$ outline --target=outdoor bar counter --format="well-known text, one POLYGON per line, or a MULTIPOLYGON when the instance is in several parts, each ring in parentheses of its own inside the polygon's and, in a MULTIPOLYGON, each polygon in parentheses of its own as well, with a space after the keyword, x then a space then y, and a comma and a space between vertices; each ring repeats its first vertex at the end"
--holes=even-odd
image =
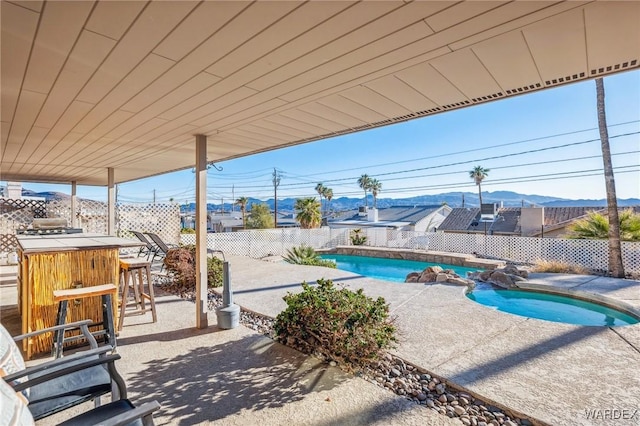
MULTIPOLYGON (((99 234, 77 233, 75 234, 39 235, 17 235, 19 265, 18 272, 18 306, 22 321, 22 333, 27 333, 55 325, 58 306, 53 299, 53 290, 93 286, 111 283, 117 285, 119 277, 119 248, 140 246, 141 242, 99 234)), ((90 319, 96 322, 102 322, 102 309, 100 297, 93 297, 76 301, 70 303, 67 322, 90 319)), ((53 335, 46 334, 25 340, 23 348, 28 359, 37 354, 51 351, 53 335)), ((117 300, 112 300, 113 312, 117 315, 117 300)))

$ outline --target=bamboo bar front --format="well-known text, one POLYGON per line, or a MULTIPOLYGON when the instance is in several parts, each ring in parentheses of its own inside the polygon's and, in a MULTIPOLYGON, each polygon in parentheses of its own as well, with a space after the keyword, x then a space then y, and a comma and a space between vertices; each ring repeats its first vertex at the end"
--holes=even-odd
MULTIPOLYGON (((60 239, 35 240, 31 237, 19 238, 20 248, 19 252, 20 264, 18 280, 19 294, 19 307, 22 320, 22 332, 27 333, 56 325, 58 305, 53 299, 53 290, 93 286, 112 283, 117 285, 119 274, 119 247, 137 244, 128 240, 114 241, 113 237, 102 238, 94 236, 88 241, 89 236, 60 239)), ((69 306, 66 322, 90 319, 95 322, 102 322, 102 309, 101 298, 97 296, 71 301, 69 306)), ((24 349, 27 360, 34 355, 52 351, 53 334, 47 333, 24 341, 24 349)), ((118 300, 112 300, 115 324, 117 324, 118 300)))

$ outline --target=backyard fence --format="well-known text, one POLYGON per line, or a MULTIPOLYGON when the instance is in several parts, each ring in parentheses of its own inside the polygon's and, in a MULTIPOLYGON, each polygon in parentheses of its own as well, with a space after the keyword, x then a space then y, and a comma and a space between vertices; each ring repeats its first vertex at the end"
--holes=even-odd
MULTIPOLYGON (((35 218, 65 218, 69 227, 73 223, 71 214, 75 215, 77 227, 83 228, 83 232, 107 234, 108 210, 107 203, 84 199, 78 199, 76 211, 72 213, 70 199, 46 201, 40 200, 17 200, 0 198, 0 256, 5 256, 17 250, 16 230, 28 228, 35 218)), ((116 235, 127 238, 135 238, 129 230, 157 233, 165 242, 176 244, 180 241, 180 210, 178 204, 123 204, 119 203, 115 205, 116 221, 116 235)))
MULTIPOLYGON (((463 253, 527 264, 533 263, 537 260, 558 261, 587 268, 596 271, 608 271, 608 242, 604 240, 581 240, 550 238, 541 238, 434 232, 420 232, 389 230, 382 228, 365 228, 360 232, 367 237, 366 246, 463 253)), ((254 230, 236 232, 208 234, 208 248, 232 254, 258 258, 275 255, 284 255, 289 248, 305 244, 316 249, 328 249, 343 245, 351 245, 350 238, 351 229, 303 229, 292 228, 288 229, 254 230)), ((623 262, 627 273, 640 273, 640 242, 622 242, 623 262)), ((195 234, 182 234, 181 241, 185 244, 195 244, 195 234)))
MULTIPOLYGON (((597 271, 608 271, 608 242, 604 240, 579 240, 451 233, 402 231, 384 228, 362 228, 360 233, 366 237, 365 246, 464 253, 522 263, 533 263, 539 259, 564 262, 597 271)), ((217 233, 208 234, 208 248, 231 254, 260 258, 272 255, 283 255, 294 246, 307 245, 317 249, 328 249, 343 245, 351 245, 350 235, 353 229, 324 227, 319 229, 307 229, 293 228, 217 233)), ((168 243, 195 244, 195 234, 180 234, 180 213, 178 204, 118 204, 116 206, 116 235, 127 238, 135 238, 129 231, 154 232, 168 243)), ((0 199, 0 256, 6 256, 17 249, 16 230, 30 225, 34 218, 63 217, 71 224, 71 200, 41 201, 0 199)), ((89 200, 78 199, 75 222, 86 232, 107 233, 107 203, 89 200)), ((640 243, 622 242, 623 263, 627 272, 636 274, 640 273, 640 243)))

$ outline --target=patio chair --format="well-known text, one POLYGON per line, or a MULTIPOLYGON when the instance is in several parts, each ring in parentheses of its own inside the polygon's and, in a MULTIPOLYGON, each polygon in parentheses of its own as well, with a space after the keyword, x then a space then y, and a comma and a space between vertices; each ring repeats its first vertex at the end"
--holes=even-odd
POLYGON ((141 255, 146 255, 148 261, 153 253, 154 257, 158 249, 143 233, 138 231, 130 230, 131 233, 140 241, 146 245, 139 248, 138 257, 143 256, 141 255))
MULTIPOLYGON (((160 407, 157 401, 146 403, 136 408, 128 399, 121 399, 84 412, 58 424, 66 426, 81 426, 92 425, 113 426, 142 424, 144 426, 149 426, 153 425, 152 413, 160 407)), ((30 426, 35 425, 35 419, 33 415, 31 405, 27 405, 25 399, 4 381, 0 379, 0 405, 2 409, 0 413, 0 424, 13 424, 23 426, 30 426)))
POLYGON ((99 346, 88 328, 92 320, 85 320, 56 326, 17 336, 12 338, 6 329, 0 324, 0 382, 6 383, 16 392, 21 392, 28 401, 29 409, 32 417, 38 420, 90 400, 95 400, 96 406, 100 405, 99 397, 111 392, 112 402, 126 397, 126 388, 123 380, 115 368, 115 362, 121 355, 111 353, 114 349, 108 345, 99 346), (44 333, 54 333, 58 330, 68 330, 71 329, 80 329, 84 338, 89 342, 91 349, 79 352, 30 367, 26 367, 16 342, 44 333))
MULTIPOLYGON (((158 255, 161 259, 165 257, 170 249, 178 247, 177 245, 165 243, 157 234, 149 232, 145 232, 151 239, 153 243, 157 247, 157 251, 154 254, 151 260, 152 264, 155 259, 158 255)), ((163 270, 164 262, 161 267, 161 271, 163 270)))

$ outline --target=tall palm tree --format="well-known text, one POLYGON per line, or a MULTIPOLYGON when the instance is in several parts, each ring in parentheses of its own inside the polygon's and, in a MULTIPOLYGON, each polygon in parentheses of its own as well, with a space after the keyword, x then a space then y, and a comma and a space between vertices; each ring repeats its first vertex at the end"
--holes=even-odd
POLYGON ((325 190, 323 194, 328 203, 327 208, 327 215, 330 214, 330 204, 333 197, 333 190, 330 188, 325 188, 325 190))
POLYGON ((317 184, 315 188, 316 192, 319 194, 320 202, 320 209, 322 213, 322 199, 327 188, 321 182, 317 184))
POLYGON ((321 225, 320 203, 313 197, 306 198, 297 198, 293 208, 297 211, 296 219, 300 224, 301 228, 306 229, 317 228, 321 225))
POLYGON ((374 208, 377 208, 377 196, 379 193, 382 187, 382 183, 377 180, 377 179, 374 178, 370 180, 370 183, 369 188, 372 193, 373 196, 374 208))
POLYGON ((607 126, 605 108, 605 95, 603 79, 598 77, 596 80, 597 108, 598 124, 601 141, 601 146, 603 159, 609 223, 609 255, 608 260, 609 268, 613 277, 620 278, 624 278, 625 274, 623 265, 620 235, 620 224, 618 212, 616 191, 607 126))
POLYGON ((241 209, 243 222, 243 229, 246 229, 246 208, 249 201, 250 200, 246 197, 239 197, 239 198, 235 200, 234 204, 239 205, 241 209))
POLYGON ((469 172, 469 176, 473 179, 478 187, 479 195, 479 204, 482 205, 482 198, 481 183, 488 175, 490 169, 486 169, 481 166, 476 166, 469 172))
POLYGON ((360 188, 364 190, 365 198, 365 206, 368 207, 367 191, 368 192, 370 188, 370 185, 371 179, 367 174, 363 174, 360 178, 358 178, 357 182, 360 188))

